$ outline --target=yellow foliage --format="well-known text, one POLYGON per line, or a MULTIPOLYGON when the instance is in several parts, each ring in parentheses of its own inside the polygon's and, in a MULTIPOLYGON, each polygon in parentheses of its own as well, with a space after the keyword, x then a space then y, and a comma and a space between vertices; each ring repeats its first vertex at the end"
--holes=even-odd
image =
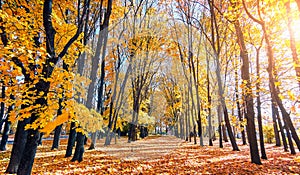
POLYGON ((45 134, 47 137, 56 127, 57 126, 58 126, 68 121, 69 120, 69 116, 67 112, 64 110, 61 115, 57 116, 53 121, 49 122, 41 129, 40 128, 40 132, 46 133, 45 134))
MULTIPOLYGON (((79 53, 83 51, 82 40, 84 34, 80 34, 79 38, 71 45, 67 54, 61 59, 71 68, 68 70, 63 70, 61 61, 56 64, 52 63, 49 65, 55 67, 52 76, 41 74, 45 64, 48 60, 46 48, 45 33, 43 26, 43 1, 20 1, 12 2, 8 1, 3 3, 0 15, 1 19, 2 33, 6 32, 8 41, 5 46, 1 38, 0 47, 0 63, 1 81, 7 87, 6 92, 7 96, 13 95, 16 99, 12 100, 7 98, 3 101, 7 106, 14 105, 14 110, 10 114, 9 120, 14 123, 18 120, 22 120, 36 115, 37 119, 31 124, 26 126, 26 129, 41 129, 48 133, 56 126, 68 120, 68 115, 73 115, 68 102, 74 95, 73 81, 75 77, 71 69, 74 65, 79 53), (33 91, 41 80, 50 83, 50 92, 46 94, 47 91, 33 91), (63 104, 64 110, 62 115, 56 117, 59 106, 59 98, 64 98, 65 102, 63 104), (47 99, 46 106, 35 105, 37 99, 47 99), (38 46, 36 42, 36 38, 41 42, 38 46)), ((55 48, 56 54, 63 50, 66 44, 75 33, 77 29, 77 10, 76 1, 68 1, 64 0, 60 1, 54 0, 53 5, 52 22, 56 33, 55 40, 55 48), (73 15, 68 16, 68 22, 66 22, 62 7, 69 10, 73 15)))
POLYGON ((97 130, 102 130, 103 126, 103 119, 101 115, 99 113, 92 109, 91 111, 82 104, 79 104, 75 102, 74 107, 75 118, 78 123, 82 129, 83 130, 86 132, 94 132, 97 130))
POLYGON ((275 136, 274 133, 274 129, 272 125, 273 124, 267 124, 269 125, 264 125, 263 128, 263 130, 265 137, 266 138, 268 143, 272 143, 272 139, 273 140, 275 136))

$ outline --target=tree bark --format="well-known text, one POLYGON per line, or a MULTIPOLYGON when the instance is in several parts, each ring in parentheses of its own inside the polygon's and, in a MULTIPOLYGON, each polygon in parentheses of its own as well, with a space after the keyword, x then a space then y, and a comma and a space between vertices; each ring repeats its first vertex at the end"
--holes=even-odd
MULTIPOLYGON (((276 146, 281 146, 281 142, 279 134, 278 125, 276 124, 280 122, 278 121, 277 123, 277 116, 275 112, 275 104, 272 102, 271 106, 272 110, 272 114, 273 126, 275 138, 276 146)), ((285 148, 287 152, 287 147, 285 147, 285 148)), ((284 137, 285 137, 284 133, 283 136, 284 137)), ((278 114, 278 111, 277 112, 278 114)))
MULTIPOLYGON (((56 126, 54 133, 54 138, 52 143, 52 147, 51 150, 58 149, 59 145, 60 135, 62 127, 63 124, 62 124, 58 126, 56 126)), ((63 104, 62 106, 63 98, 62 96, 60 99, 59 97, 59 108, 57 112, 57 116, 61 115, 62 114, 63 104)), ((68 71, 67 67, 65 63, 63 63, 63 67, 67 68, 64 70, 68 71)), ((61 85, 61 88, 64 89, 63 85, 61 85)), ((64 94, 61 95, 64 96, 64 94)))
POLYGON ((94 132, 91 134, 91 144, 89 148, 88 149, 88 150, 92 150, 95 149, 96 145, 97 135, 98 131, 94 132))
POLYGON ((19 165, 17 173, 19 175, 27 175, 31 174, 31 172, 37 147, 38 145, 38 141, 40 137, 40 133, 36 130, 30 129, 28 131, 27 137, 27 141, 25 145, 25 147, 23 151, 22 158, 19 165))
POLYGON ((2 137, 0 145, 0 151, 5 151, 6 149, 6 145, 8 140, 10 128, 11 123, 12 122, 8 121, 8 116, 5 121, 4 129, 2 135, 2 137))
POLYGON ((182 116, 184 115, 180 116, 180 121, 179 119, 180 123, 180 138, 183 139, 184 139, 184 116, 182 116))
POLYGON ((59 145, 60 136, 62 128, 62 126, 63 124, 60 125, 55 128, 54 135, 54 137, 51 150, 58 149, 59 145))
POLYGON ((219 140, 219 148, 223 148, 223 144, 222 139, 223 141, 222 136, 222 126, 221 122, 222 116, 222 111, 221 113, 222 109, 222 108, 220 104, 219 104, 217 108, 219 109, 217 109, 218 111, 217 110, 218 118, 218 126, 219 140))
MULTIPOLYGON (((5 106, 4 102, 1 102, 0 105, 0 131, 1 133, 3 123, 4 121, 4 116, 5 106)), ((4 99, 5 99, 5 87, 6 86, 2 85, 1 98, 4 99)))
POLYGON ((276 105, 276 101, 275 103, 272 99, 271 103, 272 101, 272 112, 274 112, 275 118, 277 118, 280 131, 281 135, 284 148, 284 151, 288 151, 288 144, 287 146, 286 136, 284 132, 284 128, 282 124, 278 109, 275 105, 276 105))
POLYGON ((75 122, 71 122, 70 128, 70 132, 69 134, 67 147, 65 157, 69 157, 72 156, 72 151, 75 144, 76 138, 77 132, 76 134, 75 125, 76 125, 75 122))
MULTIPOLYGON (((7 111, 7 115, 5 121, 4 130, 2 134, 2 137, 0 145, 0 151, 2 151, 6 150, 6 145, 8 140, 9 134, 11 123, 9 120, 9 116, 11 111, 13 110, 14 106, 12 105, 10 105, 7 111)), ((14 100, 15 99, 13 95, 10 95, 10 99, 14 100)))
POLYGON ((15 134, 13 146, 10 159, 9 164, 6 170, 6 173, 12 174, 17 173, 18 168, 22 157, 23 151, 25 147, 27 135, 28 135, 28 131, 23 128, 29 123, 30 119, 27 118, 22 121, 18 121, 17 129, 15 134))
POLYGON ((209 62, 207 58, 207 90, 208 106, 208 126, 209 124, 208 128, 209 144, 209 146, 213 146, 212 128, 212 121, 211 106, 212 102, 211 104, 210 86, 209 71, 209 62))
POLYGON ((286 130, 286 134, 287 136, 290 149, 291 154, 296 154, 295 150, 291 136, 290 130, 289 130, 288 126, 285 125, 284 129, 286 130))
POLYGON ((83 160, 84 146, 85 135, 83 133, 79 132, 77 134, 76 142, 76 146, 75 150, 74 155, 71 161, 74 162, 76 161, 81 162, 83 160))
MULTIPOLYGON (((224 120, 222 117, 221 123, 222 123, 221 126, 222 131, 223 139, 224 142, 228 142, 228 139, 226 129, 226 123, 225 125, 223 124, 224 120)), ((223 118, 224 115, 222 115, 223 118)))
POLYGON ((189 94, 188 89, 186 89, 186 96, 185 94, 187 108, 185 112, 185 116, 186 128, 185 135, 186 133, 186 141, 190 140, 189 139, 190 124, 190 120, 189 113, 190 109, 189 94))
MULTIPOLYGON (((238 72, 236 67, 235 74, 235 92, 236 100, 237 110, 238 114, 239 122, 242 122, 243 121, 243 117, 240 104, 239 94, 238 87, 239 87, 238 80, 238 72)), ((246 145, 247 144, 246 140, 245 127, 241 124, 240 124, 242 139, 243 145, 246 145)))

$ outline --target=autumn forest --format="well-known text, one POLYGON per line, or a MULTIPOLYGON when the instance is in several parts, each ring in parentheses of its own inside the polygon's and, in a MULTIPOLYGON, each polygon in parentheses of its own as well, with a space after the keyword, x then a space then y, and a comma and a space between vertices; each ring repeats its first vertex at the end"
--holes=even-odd
POLYGON ((25 175, 34 174, 212 174, 270 174, 274 173, 293 174, 300 173, 300 55, 300 0, 101 0, 0 0, 0 163, 0 173, 25 175))

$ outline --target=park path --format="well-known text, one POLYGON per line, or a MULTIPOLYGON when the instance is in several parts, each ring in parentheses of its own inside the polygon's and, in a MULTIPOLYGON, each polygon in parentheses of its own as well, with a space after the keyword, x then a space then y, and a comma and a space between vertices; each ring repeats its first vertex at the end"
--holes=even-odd
POLYGON ((102 151, 111 156, 117 157, 124 160, 150 160, 157 159, 169 153, 173 150, 179 148, 184 142, 184 141, 180 139, 173 136, 161 136, 157 137, 155 136, 151 136, 139 141, 128 143, 126 138, 117 139, 117 140, 116 144, 114 140, 112 140, 112 144, 108 146, 101 146, 102 142, 98 143, 99 146, 95 149, 101 151, 102 151))
MULTIPOLYGON (((62 139, 59 150, 50 150, 51 146, 51 140, 43 140, 43 145, 38 147, 37 156, 36 156, 32 174, 57 174, 64 175, 99 174, 134 175, 145 174, 149 175, 164 174, 174 175, 181 174, 218 174, 222 175, 233 174, 240 174, 251 175, 256 174, 260 175, 277 174, 300 174, 300 154, 293 155, 283 151, 282 147, 277 147, 272 144, 266 144, 266 149, 269 160, 262 160, 263 165, 256 165, 251 163, 249 153, 249 145, 241 145, 241 142, 237 142, 241 151, 233 151, 229 143, 224 143, 224 148, 218 148, 218 142, 214 141, 214 146, 204 146, 194 145, 193 142, 185 142, 173 136, 151 136, 141 140, 127 144, 127 138, 117 139, 116 144, 113 140, 111 145, 105 147, 103 138, 97 142, 96 150, 87 150, 88 146, 85 146, 86 150, 82 163, 74 162, 70 162, 71 158, 65 158, 64 155, 67 143, 67 139, 62 139)), ((4 172, 9 160, 10 149, 0 153, 0 174, 4 174, 4 172)))

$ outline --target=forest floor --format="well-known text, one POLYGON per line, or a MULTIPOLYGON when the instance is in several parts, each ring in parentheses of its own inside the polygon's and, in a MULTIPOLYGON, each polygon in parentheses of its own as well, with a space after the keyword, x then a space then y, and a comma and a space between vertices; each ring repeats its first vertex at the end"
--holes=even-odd
MULTIPOLYGON (((218 141, 214 142, 215 146, 207 146, 201 147, 190 142, 186 142, 172 136, 151 136, 144 139, 132 143, 128 143, 126 138, 118 139, 116 143, 112 140, 112 145, 108 146, 103 146, 103 139, 98 142, 96 150, 86 150, 84 154, 84 160, 80 163, 74 162, 70 162, 70 158, 64 158, 67 140, 62 138, 59 150, 51 151, 51 140, 44 140, 43 145, 38 147, 32 174, 237 174, 241 175, 248 174, 300 174, 300 153, 293 155, 283 151, 283 147, 275 147, 274 144, 266 144, 266 149, 268 160, 262 160, 263 165, 257 165, 250 163, 249 147, 239 144, 240 151, 232 151, 229 143, 225 143, 222 149, 218 148, 218 141)), ((8 151, 0 152, 0 174, 4 174, 6 168, 9 161, 10 152, 12 145, 8 145, 8 151)))

